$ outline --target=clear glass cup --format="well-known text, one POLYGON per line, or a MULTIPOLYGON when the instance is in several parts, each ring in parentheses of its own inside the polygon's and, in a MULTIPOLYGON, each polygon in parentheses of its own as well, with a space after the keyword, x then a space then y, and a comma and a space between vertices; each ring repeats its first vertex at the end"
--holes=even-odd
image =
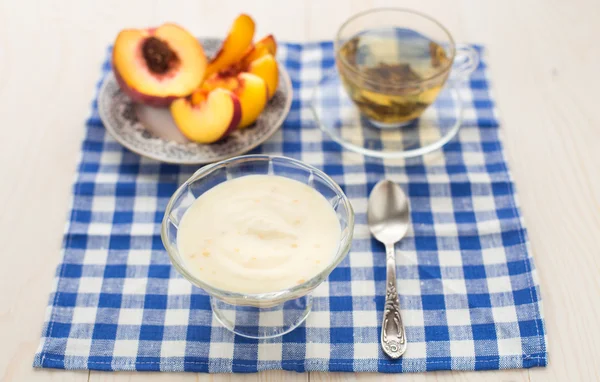
POLYGON ((457 76, 466 76, 475 69, 478 63, 478 53, 469 45, 457 45, 449 32, 441 23, 423 13, 401 8, 380 8, 359 13, 347 20, 338 30, 335 41, 335 58, 338 71, 346 92, 364 116, 376 126, 382 128, 393 128, 407 125, 417 118, 434 102, 449 76, 451 68, 457 76))
POLYGON ((176 270, 194 285, 206 291, 211 296, 211 306, 216 317, 226 328, 239 335, 251 338, 270 338, 280 336, 299 326, 307 318, 312 306, 311 292, 324 281, 349 252, 353 236, 354 222, 354 213, 350 202, 339 186, 328 176, 318 169, 295 159, 284 157, 261 155, 248 155, 233 158, 203 167, 194 174, 178 188, 168 203, 162 223, 161 236, 164 245, 176 270), (197 277, 187 269, 185 261, 181 258, 177 246, 178 225, 185 212, 200 195, 215 186, 227 180, 254 174, 277 175, 293 179, 305 183, 324 196, 336 212, 342 231, 340 241, 336 252, 330 261, 319 274, 301 284, 288 289, 258 294, 243 294, 215 288, 197 277))
POLYGON ((325 72, 313 90, 310 102, 310 108, 316 124, 328 137, 345 148, 366 156, 381 158, 408 158, 424 155, 440 148, 456 136, 463 122, 462 83, 479 67, 479 54, 472 46, 456 43, 446 28, 431 17, 411 10, 399 8, 380 8, 362 12, 351 17, 339 28, 334 42, 336 66, 325 72), (383 72, 380 64, 387 64, 383 72))

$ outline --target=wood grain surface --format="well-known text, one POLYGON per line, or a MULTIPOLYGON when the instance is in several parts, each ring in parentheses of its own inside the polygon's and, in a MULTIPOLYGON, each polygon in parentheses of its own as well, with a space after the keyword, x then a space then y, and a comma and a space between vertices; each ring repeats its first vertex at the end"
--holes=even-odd
POLYGON ((423 1, 317 0, 295 1, 225 0, 161 1, 139 0, 65 1, 0 1, 0 139, 4 145, 0 151, 0 212, 1 257, 0 278, 0 377, 2 381, 307 381, 489 381, 600 381, 596 357, 600 334, 596 323, 600 313, 600 259, 598 246, 600 235, 600 109, 598 105, 600 54, 596 41, 600 30, 598 1, 423 1), (106 47, 121 28, 152 26, 169 20, 180 23, 197 35, 223 36, 234 17, 242 11, 251 14, 257 22, 257 34, 273 33, 282 41, 330 40, 343 20, 360 10, 384 5, 403 6, 428 13, 446 25, 458 41, 486 44, 496 100, 500 110, 504 140, 540 276, 549 343, 550 359, 548 368, 484 372, 446 372, 396 375, 268 372, 248 375, 221 375, 154 373, 117 373, 34 370, 31 366, 40 335, 47 301, 59 254, 71 187, 90 104, 106 47))

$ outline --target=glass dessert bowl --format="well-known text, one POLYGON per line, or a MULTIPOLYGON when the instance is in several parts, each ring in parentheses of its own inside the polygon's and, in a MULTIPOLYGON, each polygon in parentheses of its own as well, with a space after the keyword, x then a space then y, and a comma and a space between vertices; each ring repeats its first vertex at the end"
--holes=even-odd
MULTIPOLYGON (((204 290, 211 297, 211 306, 216 318, 228 329, 239 335, 251 338, 268 338, 280 336, 299 326, 307 318, 312 306, 311 292, 322 283, 349 252, 352 240, 354 225, 354 214, 350 202, 341 189, 330 177, 316 168, 291 158, 262 155, 249 155, 234 158, 203 167, 182 184, 172 196, 167 206, 162 224, 161 237, 173 265, 180 274, 194 285, 204 290), (184 215, 198 198, 221 183, 250 175, 272 175, 298 181, 314 190, 324 198, 334 213, 341 231, 335 252, 327 259, 323 259, 316 275, 297 281, 290 288, 260 293, 244 293, 218 288, 195 270, 178 244, 178 236, 182 231, 182 220, 184 215)), ((220 256, 217 251, 210 256, 220 256)))

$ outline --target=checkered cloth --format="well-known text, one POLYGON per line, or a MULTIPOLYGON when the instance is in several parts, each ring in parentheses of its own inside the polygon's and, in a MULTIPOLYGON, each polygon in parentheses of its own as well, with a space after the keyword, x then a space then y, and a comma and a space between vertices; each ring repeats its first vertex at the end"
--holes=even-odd
MULTIPOLYGON (((74 369, 213 372, 253 372, 261 370, 417 372, 431 370, 475 370, 546 366, 547 357, 538 283, 523 222, 516 203, 514 187, 502 152, 495 106, 489 94, 485 57, 469 82, 459 89, 466 103, 465 122, 457 138, 445 146, 440 152, 392 165, 385 160, 368 159, 346 151, 325 137, 313 124, 309 107, 310 90, 333 63, 333 45, 328 43, 282 44, 279 57, 291 74, 295 95, 290 114, 279 132, 254 152, 291 156, 321 168, 343 187, 353 204, 356 214, 355 238, 351 252, 315 292, 314 307, 305 324, 281 338, 262 342, 233 335, 219 324, 212 315, 208 296, 175 273, 160 239, 160 223, 170 195, 198 168, 157 163, 125 150, 107 134, 99 118, 95 104, 87 124, 70 217, 66 229, 63 254, 48 306, 41 342, 35 356, 34 367, 74 369), (409 345, 400 361, 384 357, 379 344, 385 285, 385 248, 370 237, 366 222, 367 195, 375 183, 384 177, 399 183, 410 196, 412 227, 397 248, 398 289, 409 345)), ((103 65, 103 76, 110 70, 108 62, 103 65)))

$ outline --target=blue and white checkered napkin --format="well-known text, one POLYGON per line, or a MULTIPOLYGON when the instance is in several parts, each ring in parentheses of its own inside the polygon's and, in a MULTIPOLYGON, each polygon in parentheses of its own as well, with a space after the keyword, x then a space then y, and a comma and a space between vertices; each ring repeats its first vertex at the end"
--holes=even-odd
MULTIPOLYGON (((281 44, 280 58, 290 72, 295 92, 292 109, 282 129, 256 151, 294 157, 326 170, 344 189, 357 212, 354 244, 351 253, 333 272, 328 281, 316 290, 313 310, 305 324, 281 338, 262 342, 232 335, 212 317, 208 296, 179 276, 171 266, 160 239, 160 221, 170 196, 197 168, 164 164, 145 159, 121 147, 105 132, 95 107, 88 123, 64 245, 64 253, 50 299, 41 341, 34 363, 36 367, 76 369, 224 372, 253 372, 258 370, 411 372, 442 369, 471 370, 546 366, 547 356, 538 284, 523 222, 515 201, 515 192, 502 150, 495 107, 489 93, 485 58, 470 80, 460 91, 466 103, 465 123, 457 138, 445 146, 440 153, 406 161, 400 166, 350 153, 328 139, 312 123, 308 105, 311 89, 333 63, 333 46, 329 43, 281 44), (398 182, 410 196, 413 223, 406 238, 397 246, 398 284, 409 349, 401 359, 394 362, 383 355, 379 345, 380 323, 384 301, 385 259, 384 248, 370 237, 366 222, 367 195, 375 183, 385 177, 398 182)), ((103 75, 110 69, 106 62, 103 75)))

